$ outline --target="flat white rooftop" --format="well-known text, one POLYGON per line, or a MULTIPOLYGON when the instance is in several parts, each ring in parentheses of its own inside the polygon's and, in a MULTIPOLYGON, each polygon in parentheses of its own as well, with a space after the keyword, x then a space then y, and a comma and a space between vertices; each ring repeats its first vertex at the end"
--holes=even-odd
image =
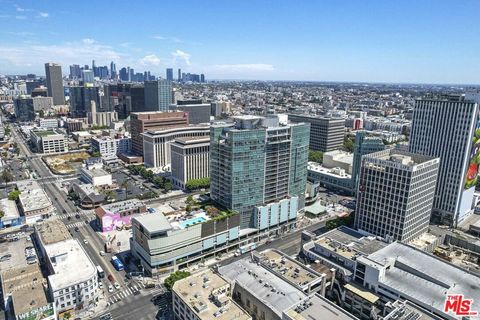
POLYGON ((45 250, 48 257, 54 270, 54 274, 47 277, 53 292, 88 280, 95 276, 96 272, 96 268, 76 238, 67 240, 51 244, 45 246, 45 250))
POLYGON ((26 180, 28 181, 20 181, 16 183, 18 189, 21 193, 19 199, 24 211, 30 211, 43 209, 47 207, 52 205, 51 201, 45 192, 36 181, 30 180, 32 181, 26 180))

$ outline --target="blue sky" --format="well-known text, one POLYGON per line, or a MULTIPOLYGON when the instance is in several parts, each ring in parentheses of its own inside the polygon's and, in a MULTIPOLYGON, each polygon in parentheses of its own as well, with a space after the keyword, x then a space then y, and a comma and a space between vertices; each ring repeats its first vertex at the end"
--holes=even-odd
POLYGON ((118 67, 130 65, 137 71, 149 70, 164 77, 166 67, 181 68, 187 72, 204 73, 208 79, 243 79, 440 83, 457 83, 480 84, 480 25, 478 21, 480 1, 403 0, 361 1, 320 0, 290 1, 217 0, 189 1, 88 1, 18 1, 0 0, 0 74, 35 72, 43 75, 43 62, 50 61, 62 63, 66 74, 69 64, 90 64, 93 58, 98 65, 107 65, 113 59, 118 67))

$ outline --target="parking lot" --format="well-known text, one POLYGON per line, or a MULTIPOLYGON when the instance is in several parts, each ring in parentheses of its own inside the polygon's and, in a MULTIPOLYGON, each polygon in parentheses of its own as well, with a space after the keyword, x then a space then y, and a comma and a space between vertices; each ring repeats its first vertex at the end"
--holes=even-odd
MULTIPOLYGON (((22 235, 13 237, 4 238, 0 241, 4 241, 0 245, 0 273, 8 269, 20 267, 27 266, 26 248, 34 247, 29 235, 24 234, 22 235)), ((30 261, 34 261, 31 258, 30 261)), ((31 249, 28 251, 32 252, 31 249)), ((33 252, 35 252, 34 248, 33 252)))

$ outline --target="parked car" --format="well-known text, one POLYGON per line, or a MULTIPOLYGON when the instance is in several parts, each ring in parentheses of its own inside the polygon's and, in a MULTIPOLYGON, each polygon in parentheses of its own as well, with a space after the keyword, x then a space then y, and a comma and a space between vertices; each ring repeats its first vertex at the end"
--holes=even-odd
POLYGON ((110 285, 108 287, 108 292, 111 293, 114 291, 113 287, 114 286, 110 285))
POLYGON ((115 282, 114 285, 115 289, 119 290, 120 288, 120 286, 118 282, 115 282))
POLYGON ((114 282, 114 278, 113 275, 109 274, 107 277, 109 281, 113 283, 114 282))

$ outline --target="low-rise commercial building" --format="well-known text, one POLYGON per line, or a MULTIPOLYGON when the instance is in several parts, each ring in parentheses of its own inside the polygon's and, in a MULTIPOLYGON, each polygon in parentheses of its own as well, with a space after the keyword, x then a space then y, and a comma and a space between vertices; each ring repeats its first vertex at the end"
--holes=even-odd
POLYGON ((67 311, 73 314, 87 310, 93 309, 98 299, 99 292, 98 287, 98 278, 97 271, 95 266, 77 239, 69 239, 47 245, 44 248, 46 255, 45 259, 49 273, 48 280, 49 293, 55 304, 58 314, 67 311))
POLYGON ((142 265, 149 274, 169 273, 176 270, 180 264, 187 264, 215 254, 216 251, 223 250, 230 246, 238 246, 238 240, 240 236, 240 222, 239 215, 230 215, 220 211, 214 214, 209 214, 203 210, 192 213, 180 213, 166 216, 161 213, 142 215, 134 218, 132 222, 132 230, 133 234, 131 246, 132 254, 139 259, 142 265))
POLYGON ((190 137, 176 138, 171 144, 171 168, 173 184, 178 187, 184 189, 188 181, 195 179, 208 178, 209 176, 209 153, 210 139, 208 135, 203 137, 190 137))
MULTIPOLYGON (((463 294, 464 298, 472 299, 472 310, 480 310, 480 292, 475 284, 480 283, 480 279, 478 275, 453 265, 442 259, 404 243, 394 242, 389 244, 345 227, 341 227, 304 242, 302 250, 306 257, 313 263, 319 263, 335 269, 336 279, 333 289, 333 294, 341 306, 362 319, 369 319, 378 315, 386 315, 391 313, 391 304, 398 300, 407 300, 414 304, 423 308, 423 312, 431 318, 455 319, 454 314, 446 313, 444 309, 445 303, 450 295, 463 294)), ((385 319, 395 319, 391 316, 385 319)))
POLYGON ((105 195, 98 192, 98 190, 91 184, 80 184, 74 183, 71 188, 75 193, 78 197, 78 202, 81 207, 85 209, 91 209, 96 208, 104 203, 106 199, 105 195))
POLYGON ((103 158, 110 158, 115 157, 119 154, 125 153, 126 154, 130 152, 131 148, 131 139, 126 137, 118 138, 103 137, 99 138, 98 137, 91 139, 91 144, 93 152, 99 152, 103 158))
POLYGON ((57 319, 57 315, 55 305, 49 301, 45 291, 46 280, 43 276, 38 264, 32 264, 26 266, 10 269, 2 272, 1 276, 2 288, 2 295, 4 299, 5 311, 8 319, 23 320, 35 319, 42 320, 53 320, 57 319))
POLYGON ((86 131, 76 131, 71 133, 74 140, 81 144, 84 143, 89 143, 91 138, 92 138, 92 134, 86 131))
POLYGON ((241 308, 231 297, 231 284, 218 275, 208 270, 175 282, 172 290, 173 304, 173 311, 175 319, 182 320, 198 319, 201 320, 250 320, 253 318, 241 308))
POLYGON ((112 175, 104 170, 102 169, 95 168, 91 169, 87 169, 86 167, 80 169, 80 178, 85 182, 93 185, 94 186, 105 186, 112 185, 112 175))
POLYGON ((51 201, 45 192, 36 181, 27 180, 23 181, 17 181, 17 189, 20 191, 19 200, 21 211, 25 218, 25 223, 32 224, 38 221, 38 220, 48 218, 53 212, 54 208, 51 201))
POLYGON ((19 226, 25 223, 25 217, 21 217, 19 212, 15 201, 4 198, 5 199, 0 199, 0 209, 3 213, 3 215, 0 219, 0 229, 11 227, 19 226))
POLYGON ((352 174, 353 154, 351 153, 340 150, 336 150, 332 151, 326 152, 323 155, 323 166, 327 168, 341 168, 347 173, 351 175, 352 174))
POLYGON ((328 189, 333 190, 347 194, 353 194, 352 180, 352 176, 343 169, 339 167, 328 168, 318 163, 314 162, 308 162, 307 172, 308 176, 308 180, 312 182, 319 183, 319 185, 328 189))
POLYGON ((58 132, 51 130, 42 131, 36 130, 30 130, 30 140, 33 145, 36 152, 40 152, 45 154, 60 153, 68 151, 68 140, 66 136, 58 132))
POLYGON ((133 218, 137 215, 148 212, 146 206, 142 201, 136 199, 127 200, 103 205, 95 209, 95 211, 97 222, 103 232, 106 232, 114 230, 117 228, 122 228, 125 226, 130 226, 132 218, 133 218))
POLYGON ((237 303, 256 319, 274 320, 287 319, 310 319, 309 315, 315 314, 317 319, 321 314, 320 319, 354 319, 356 318, 337 307, 332 303, 322 297, 325 293, 329 281, 334 278, 335 273, 320 274, 308 267, 290 258, 279 251, 273 250, 267 250, 260 253, 253 252, 251 256, 218 268, 218 273, 233 285, 232 297, 237 303))
POLYGON ((193 137, 199 137, 208 136, 210 133, 210 125, 192 125, 191 126, 187 126, 155 131, 148 131, 142 134, 143 138, 143 148, 144 162, 146 166, 157 168, 158 167, 163 168, 171 163, 171 148, 170 146, 173 141, 178 138, 193 137))
POLYGON ((48 130, 49 129, 54 129, 58 128, 58 119, 52 118, 47 118, 45 119, 40 119, 39 121, 39 125, 40 127, 48 130))

